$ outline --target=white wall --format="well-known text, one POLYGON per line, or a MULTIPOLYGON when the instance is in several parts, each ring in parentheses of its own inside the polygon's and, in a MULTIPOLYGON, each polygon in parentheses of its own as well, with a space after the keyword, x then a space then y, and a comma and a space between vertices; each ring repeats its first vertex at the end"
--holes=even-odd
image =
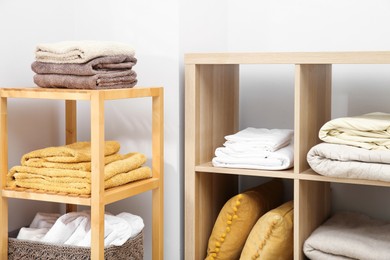
MULTIPOLYGON (((180 132, 179 123, 179 50, 179 9, 178 0, 159 1, 155 0, 141 1, 105 1, 101 0, 63 1, 38 0, 34 1, 10 0, 0 0, 0 87, 33 86, 30 64, 34 61, 34 48, 38 43, 68 40, 103 40, 118 41, 132 44, 135 48, 138 62, 134 69, 138 75, 138 86, 165 86, 165 223, 165 259, 181 259, 182 250, 181 243, 181 184, 182 180, 179 157, 181 148, 178 137, 180 132)), ((63 106, 55 102, 20 100, 10 102, 9 145, 10 149, 9 166, 17 165, 22 154, 33 149, 63 143, 64 137, 62 116, 63 106)), ((150 100, 106 102, 106 138, 115 139, 121 143, 123 152, 140 151, 151 157, 151 141, 150 100)), ((151 192, 107 206, 107 210, 116 213, 127 211, 143 216, 145 223, 145 259, 151 259, 151 192)), ((9 213, 10 230, 29 223, 32 219, 34 208, 40 211, 57 211, 59 206, 45 204, 38 207, 37 203, 11 200, 9 213), (24 208, 30 205, 30 210, 24 208)), ((87 140, 89 136, 88 120, 89 116, 88 104, 81 102, 78 108, 80 113, 78 118, 79 132, 79 140, 87 140)))
MULTIPOLYGON (((262 1, 250 0, 244 2, 228 0, 228 51, 352 51, 369 50, 374 51, 389 50, 390 42, 390 30, 387 25, 390 24, 390 2, 382 0, 365 1, 361 0, 329 1, 291 0, 262 1)), ((240 119, 241 129, 250 125, 261 127, 293 127, 293 101, 294 67, 286 65, 268 65, 256 66, 241 66, 240 119)), ((333 76, 332 117, 350 116, 377 111, 390 112, 390 107, 388 103, 390 78, 390 65, 333 65, 333 76)), ((390 196, 390 189, 378 187, 367 187, 356 185, 334 184, 332 188, 332 203, 333 211, 342 210, 359 210, 378 218, 390 219, 390 208, 381 206, 387 202, 385 198, 390 196)))

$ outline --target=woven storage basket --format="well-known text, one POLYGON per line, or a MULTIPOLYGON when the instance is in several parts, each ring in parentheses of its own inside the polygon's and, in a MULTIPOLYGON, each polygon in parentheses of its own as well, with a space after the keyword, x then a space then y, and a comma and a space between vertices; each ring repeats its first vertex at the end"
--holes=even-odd
MULTIPOLYGON (((34 241, 22 240, 10 237, 8 240, 8 260, 14 260, 18 259, 29 260, 85 260, 90 259, 90 247, 82 247, 59 244, 53 244, 34 241)), ((143 245, 143 232, 140 232, 136 237, 129 239, 126 243, 121 246, 110 246, 105 248, 105 260, 142 260, 144 252, 143 245)))

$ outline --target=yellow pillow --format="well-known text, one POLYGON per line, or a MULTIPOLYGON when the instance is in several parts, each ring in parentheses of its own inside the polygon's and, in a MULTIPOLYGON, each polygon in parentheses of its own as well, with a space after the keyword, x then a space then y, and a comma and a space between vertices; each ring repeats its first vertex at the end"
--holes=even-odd
POLYGON ((206 259, 209 260, 231 260, 238 259, 248 235, 256 221, 264 214, 271 209, 276 207, 282 203, 283 191, 283 185, 280 179, 276 179, 244 192, 233 197, 227 201, 221 210, 218 216, 209 239, 206 259))
POLYGON ((293 201, 289 201, 280 206, 279 207, 268 212, 259 219, 251 231, 247 239, 241 254, 240 260, 246 260, 250 259, 253 260, 257 259, 266 260, 288 260, 293 259, 293 201))

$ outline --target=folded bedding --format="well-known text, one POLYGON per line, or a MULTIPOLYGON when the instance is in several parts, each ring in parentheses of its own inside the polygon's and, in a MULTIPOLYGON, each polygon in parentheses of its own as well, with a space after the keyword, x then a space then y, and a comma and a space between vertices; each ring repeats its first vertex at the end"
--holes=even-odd
POLYGON ((377 112, 354 117, 346 117, 334 119, 329 121, 322 126, 319 132, 319 138, 325 142, 355 146, 367 149, 384 150, 390 149, 390 114, 377 112))
POLYGON ((90 76, 69 75, 55 74, 35 74, 33 78, 35 84, 40 87, 47 88, 58 88, 81 89, 100 89, 123 88, 130 88, 134 87, 137 83, 137 76, 136 72, 132 70, 128 70, 128 71, 110 72, 103 74, 98 74, 90 76))
MULTIPOLYGON (((18 239, 31 240, 42 242, 80 246, 85 246, 90 247, 91 243, 91 218, 89 212, 83 211, 85 212, 73 212, 65 214, 61 216, 57 214, 52 214, 52 217, 56 220, 45 228, 36 228, 31 225, 27 228, 22 228, 17 237, 18 239)), ((123 212, 117 215, 106 213, 104 217, 105 225, 104 235, 105 233, 104 244, 106 246, 112 246, 110 245, 121 246, 129 239, 140 233, 144 227, 144 223, 141 217, 125 212, 123 212)), ((43 214, 49 215, 47 212, 43 214)))
POLYGON ((42 62, 36 61, 32 63, 31 67, 34 72, 38 74, 51 74, 68 75, 91 76, 101 74, 108 74, 114 72, 126 71, 130 71, 135 64, 137 63, 137 59, 133 56, 125 55, 118 55, 114 56, 106 56, 100 57, 93 59, 86 63, 72 63, 68 64, 58 63, 52 63, 42 62))
POLYGON ((98 57, 104 56, 125 55, 130 56, 134 56, 135 52, 134 48, 127 44, 117 42, 101 41, 61 41, 63 42, 47 43, 38 44, 35 51, 36 60, 41 62, 56 63, 84 63, 98 57))
POLYGON ((269 152, 269 154, 265 156, 263 155, 237 156, 231 155, 224 153, 219 152, 222 150, 216 151, 217 156, 212 159, 213 166, 217 167, 240 168, 254 169, 267 170, 281 170, 291 168, 293 165, 294 151, 294 147, 292 142, 289 145, 278 150, 274 152, 269 152))
POLYGON ((249 127, 232 135, 225 136, 226 141, 224 146, 228 147, 238 152, 245 151, 251 148, 264 150, 269 151, 275 151, 287 145, 291 142, 293 134, 293 130, 287 129, 275 129, 257 128, 249 127))
MULTIPOLYGON (((22 156, 21 163, 23 165, 28 165, 29 161, 37 159, 42 159, 47 162, 68 163, 73 163, 86 162, 91 161, 91 142, 77 142, 68 145, 52 147, 49 147, 32 151, 22 156)), ((104 145, 104 156, 112 155, 118 152, 120 148, 120 144, 116 141, 106 141, 104 145)))
POLYGON ((386 260, 390 259, 390 223, 374 219, 360 213, 348 212, 341 212, 336 214, 314 231, 305 242, 303 248, 304 253, 309 259, 318 260, 360 259, 371 260, 386 260))
POLYGON ((311 168, 316 172, 322 175, 332 177, 361 179, 385 181, 390 181, 390 150, 369 150, 362 148, 346 145, 326 143, 320 143, 310 149, 307 155, 307 160, 311 168))

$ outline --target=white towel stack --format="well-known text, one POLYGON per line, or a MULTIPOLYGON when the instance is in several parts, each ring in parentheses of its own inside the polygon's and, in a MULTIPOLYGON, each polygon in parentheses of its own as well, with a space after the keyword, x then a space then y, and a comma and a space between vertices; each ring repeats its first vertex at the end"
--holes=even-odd
MULTIPOLYGON (((41 213, 37 213, 29 228, 21 228, 17 237, 19 239, 31 240, 43 242, 90 247, 91 243, 91 221, 89 212, 84 211, 82 212, 72 212, 59 216, 59 214, 41 213)), ((105 214, 104 246, 109 246, 113 245, 117 246, 121 246, 129 239, 134 237, 140 233, 144 227, 144 223, 141 217, 128 213, 124 212, 117 215, 105 214)))
POLYGON ((223 147, 216 148, 215 155, 212 161, 213 166, 217 167, 240 168, 267 170, 281 170, 291 168, 293 165, 293 130, 289 129, 276 129, 256 128, 250 127, 236 133, 236 134, 225 136, 226 141, 223 147))

